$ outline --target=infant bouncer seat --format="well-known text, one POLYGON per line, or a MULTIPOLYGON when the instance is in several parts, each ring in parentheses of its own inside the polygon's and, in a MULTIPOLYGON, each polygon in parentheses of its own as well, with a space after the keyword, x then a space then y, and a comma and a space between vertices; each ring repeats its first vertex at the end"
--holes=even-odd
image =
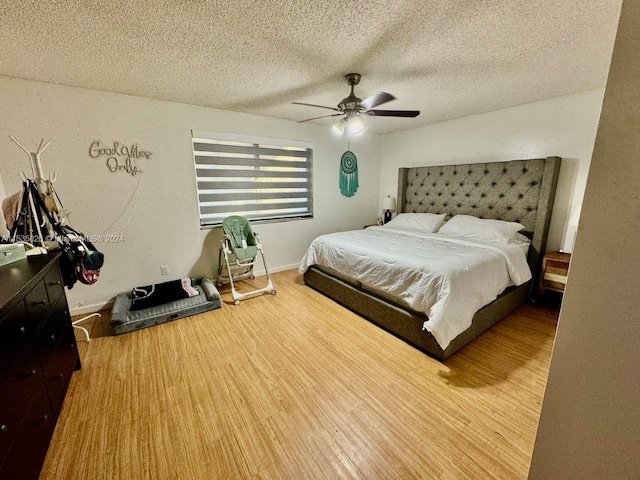
POLYGON ((242 299, 264 293, 277 294, 269 275, 262 246, 259 235, 252 230, 250 222, 242 216, 230 216, 223 221, 222 225, 225 236, 220 249, 218 275, 217 283, 219 287, 226 283, 230 284, 235 306, 239 304, 242 299), (266 287, 243 293, 238 292, 235 287, 234 281, 256 278, 253 273, 254 266, 257 262, 257 255, 260 251, 267 279, 266 287), (224 254, 224 263, 221 261, 224 254))

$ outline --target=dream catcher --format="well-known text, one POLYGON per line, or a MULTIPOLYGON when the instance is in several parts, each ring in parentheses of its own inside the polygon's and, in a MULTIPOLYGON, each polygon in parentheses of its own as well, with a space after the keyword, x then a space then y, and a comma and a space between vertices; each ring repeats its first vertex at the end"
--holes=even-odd
POLYGON ((358 179, 358 173, 356 156, 350 151, 346 151, 341 157, 340 168, 339 184, 342 195, 349 197, 353 196, 356 192, 359 186, 358 179))

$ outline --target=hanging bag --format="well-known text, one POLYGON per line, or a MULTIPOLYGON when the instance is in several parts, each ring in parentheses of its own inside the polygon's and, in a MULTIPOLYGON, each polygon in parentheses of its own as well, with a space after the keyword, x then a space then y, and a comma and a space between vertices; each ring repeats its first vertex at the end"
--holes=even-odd
POLYGON ((62 233, 58 237, 64 237, 64 242, 67 246, 69 251, 68 258, 65 267, 69 272, 70 277, 73 271, 74 278, 84 284, 90 285, 96 283, 99 277, 100 269, 103 265, 104 261, 104 255, 96 249, 94 245, 88 241, 85 235, 69 226, 60 226, 59 228, 62 233))
POLYGON ((89 285, 94 284, 98 279, 100 270, 104 262, 104 255, 96 249, 92 243, 88 241, 85 235, 67 225, 62 225, 53 218, 40 195, 34 182, 30 182, 29 187, 46 215, 54 230, 56 238, 61 250, 60 267, 64 285, 70 290, 78 280, 82 283, 89 285))

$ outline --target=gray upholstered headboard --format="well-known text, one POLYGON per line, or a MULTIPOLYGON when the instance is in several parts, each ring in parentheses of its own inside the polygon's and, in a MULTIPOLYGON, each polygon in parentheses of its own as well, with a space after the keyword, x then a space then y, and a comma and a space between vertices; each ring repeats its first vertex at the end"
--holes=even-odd
POLYGON ((523 232, 533 239, 528 260, 536 281, 542 256, 544 252, 561 161, 560 157, 549 157, 541 159, 517 160, 502 162, 400 168, 398 184, 398 212, 435 213, 446 213, 450 216, 464 214, 485 218, 519 222, 525 226, 523 232))

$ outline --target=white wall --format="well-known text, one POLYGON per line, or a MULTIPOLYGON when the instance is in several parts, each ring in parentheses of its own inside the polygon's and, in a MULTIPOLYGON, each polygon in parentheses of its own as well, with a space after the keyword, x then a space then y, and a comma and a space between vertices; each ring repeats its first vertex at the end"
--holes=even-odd
POLYGON ((640 227, 640 90, 637 85, 640 74, 640 57, 637 52, 640 41, 640 2, 624 0, 623 4, 584 201, 575 251, 572 257, 537 434, 529 478, 533 480, 562 480, 639 479, 640 473, 640 302, 638 295, 640 289, 638 235, 640 227))
POLYGON ((390 134, 381 136, 380 182, 380 196, 396 195, 398 167, 481 162, 559 156, 563 158, 558 187, 552 218, 547 247, 549 251, 563 248, 570 252, 574 236, 571 231, 567 232, 567 225, 577 225, 593 147, 604 90, 600 89, 552 99, 390 134))
POLYGON ((66 208, 70 210, 73 225, 87 235, 114 234, 124 235, 124 243, 101 243, 96 245, 106 256, 99 282, 91 286, 78 284, 68 292, 69 305, 77 312, 101 306, 120 291, 181 276, 215 275, 220 237, 219 230, 200 230, 198 216, 190 133, 192 129, 309 141, 314 145, 314 219, 257 225, 254 229, 262 235, 270 271, 296 266, 310 242, 318 233, 357 228, 375 221, 377 212, 379 176, 377 136, 364 134, 351 140, 351 149, 358 158, 360 186, 354 198, 340 195, 338 177, 340 157, 347 147, 346 138, 336 139, 330 128, 182 104, 10 78, 0 76, 0 174, 8 195, 20 188, 19 170, 30 171, 28 158, 7 136, 12 135, 34 151, 42 137, 53 142, 42 156, 44 171, 58 173, 57 190, 66 208), (137 161, 144 173, 135 177, 123 172, 110 173, 102 159, 92 159, 87 152, 93 139, 137 145, 154 153, 151 159, 137 161), (170 265, 170 277, 160 277, 160 265, 170 265))
POLYGON ((0 76, 0 111, 0 171, 7 194, 19 189, 18 170, 30 171, 27 156, 7 138, 11 134, 33 150, 42 137, 53 142, 42 156, 45 172, 58 171, 57 189, 75 227, 89 235, 113 234, 124 235, 124 243, 102 243, 97 246, 107 257, 99 282, 92 286, 77 285, 69 293, 69 303, 76 312, 101 306, 119 292, 137 285, 152 283, 185 275, 215 275, 220 231, 199 229, 190 136, 191 129, 311 141, 314 145, 314 219, 256 226, 264 239, 270 270, 289 268, 297 264, 311 240, 320 233, 356 228, 375 222, 383 195, 396 195, 398 168, 418 165, 492 161, 559 155, 563 161, 547 249, 572 248, 573 234, 566 234, 567 224, 577 224, 604 90, 595 90, 381 136, 366 133, 351 139, 351 147, 359 161, 360 189, 352 199, 340 196, 338 184, 339 158, 347 148, 346 139, 334 137, 330 128, 164 101, 16 79, 0 76), (141 176, 108 172, 103 159, 90 159, 88 146, 95 139, 133 144, 154 152, 151 160, 138 160, 144 171, 141 176), (170 277, 161 277, 159 267, 167 263, 171 269, 170 277))

